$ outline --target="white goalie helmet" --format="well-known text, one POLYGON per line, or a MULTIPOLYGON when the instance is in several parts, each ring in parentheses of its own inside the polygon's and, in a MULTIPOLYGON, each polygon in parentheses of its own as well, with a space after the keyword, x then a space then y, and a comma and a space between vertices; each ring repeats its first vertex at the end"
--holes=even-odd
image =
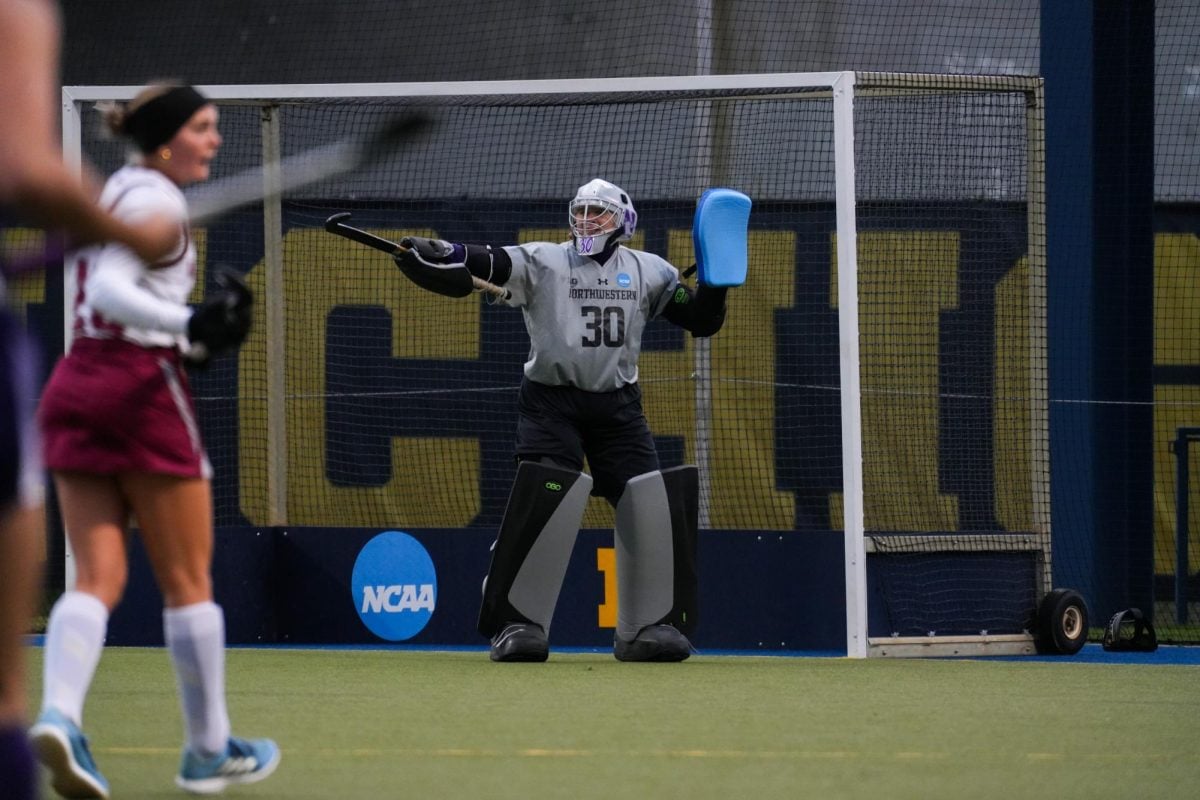
POLYGON ((594 179, 579 188, 569 206, 569 223, 577 253, 585 255, 593 255, 601 253, 611 244, 630 240, 636 228, 637 215, 629 195, 619 187, 603 179, 594 179))

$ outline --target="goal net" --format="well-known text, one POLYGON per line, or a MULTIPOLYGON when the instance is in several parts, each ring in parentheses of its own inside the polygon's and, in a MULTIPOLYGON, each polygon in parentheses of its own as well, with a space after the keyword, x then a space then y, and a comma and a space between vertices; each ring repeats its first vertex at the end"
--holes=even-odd
MULTIPOLYGON (((734 187, 752 197, 747 285, 730 292, 727 324, 715 338, 700 341, 659 319, 647 329, 640 368, 646 410, 664 468, 692 462, 701 468, 701 531, 844 532, 848 653, 1027 652, 1037 600, 1050 588, 1040 81, 1036 79, 842 73, 567 81, 203 87, 219 106, 224 143, 210 182, 191 192, 198 198, 219 190, 223 179, 282 160, 286 169, 303 165, 313 149, 368 134, 398 112, 422 110, 435 120, 430 131, 352 172, 268 196, 195 231, 202 271, 225 267, 244 273, 260 301, 257 325, 237 357, 222 359, 193 380, 205 439, 212 461, 218 526, 489 528, 498 527, 512 479, 517 386, 529 347, 520 313, 477 297, 451 301, 410 284, 385 255, 323 231, 325 218, 348 210, 352 224, 393 240, 409 233, 492 245, 568 238, 566 205, 578 185, 601 176, 628 190, 640 215, 632 247, 656 252, 683 269, 693 263, 691 220, 697 197, 713 185, 734 187)), ((107 173, 125 157, 118 145, 99 138, 95 100, 130 98, 134 87, 69 87, 63 91, 65 143, 107 173)), ((610 527, 611 511, 593 498, 584 527, 610 527)), ((289 181, 269 168, 261 175, 267 192, 289 181)))

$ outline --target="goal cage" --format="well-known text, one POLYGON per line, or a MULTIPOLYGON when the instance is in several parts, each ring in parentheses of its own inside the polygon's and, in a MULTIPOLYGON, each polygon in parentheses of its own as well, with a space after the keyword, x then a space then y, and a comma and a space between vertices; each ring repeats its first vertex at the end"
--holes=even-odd
MULTIPOLYGON (((597 176, 627 189, 640 215, 632 247, 655 251, 682 269, 693 263, 691 220, 697 198, 709 187, 728 186, 751 196, 748 282, 729 293, 727 323, 713 339, 696 339, 658 319, 647 328, 640 367, 644 404, 664 467, 694 462, 701 473, 700 533, 720 529, 756 537, 822 530, 844 538, 846 652, 851 656, 1033 653, 1036 608, 1051 587, 1043 170, 1042 86, 1039 78, 834 72, 633 79, 329 85, 236 85, 199 87, 219 105, 224 142, 210 181, 188 192, 202 199, 249 175, 265 197, 193 232, 200 257, 196 302, 218 266, 244 272, 259 301, 256 327, 236 357, 222 358, 192 380, 205 442, 215 469, 214 503, 217 526, 496 528, 512 478, 517 388, 529 346, 520 313, 477 296, 453 301, 410 284, 385 255, 323 231, 325 218, 349 210, 352 224, 392 239, 411 234, 493 244, 568 239, 566 204, 577 186, 597 176), (330 143, 367 136, 392 115, 415 110, 431 115, 434 125, 359 169, 291 189, 287 171, 308 169, 330 143)), ((111 172, 126 158, 121 146, 100 136, 96 101, 130 99, 139 87, 73 87, 63 89, 65 153, 111 172)), ((583 527, 611 527, 611 510, 593 497, 583 527)))

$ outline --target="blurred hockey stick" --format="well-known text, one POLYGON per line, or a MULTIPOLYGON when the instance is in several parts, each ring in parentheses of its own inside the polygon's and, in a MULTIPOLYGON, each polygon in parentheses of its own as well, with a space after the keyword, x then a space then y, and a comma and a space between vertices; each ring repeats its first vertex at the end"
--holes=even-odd
MULTIPOLYGON (((430 125, 429 117, 416 113, 408 113, 390 120, 366 137, 349 137, 333 144, 317 147, 283 159, 278 164, 279 181, 274 190, 282 194, 349 172, 380 159, 415 137, 430 125)), ((242 206, 262 201, 269 193, 264 184, 264 170, 253 169, 204 185, 204 197, 191 204, 189 220, 193 226, 201 226, 242 206)))
MULTIPOLYGON (((351 212, 343 212, 329 216, 324 225, 326 231, 392 255, 409 249, 403 245, 375 235, 361 229, 345 224, 351 218, 351 212)), ((506 299, 511 296, 508 290, 472 275, 472 283, 476 290, 485 292, 501 299, 506 299)))
MULTIPOLYGON (((320 146, 282 159, 274 164, 252 169, 205 184, 200 197, 190 203, 189 225, 200 227, 243 206, 259 202, 276 193, 282 194, 344 174, 379 160, 415 138, 430 126, 431 120, 424 114, 409 112, 392 118, 365 136, 351 136, 329 145, 320 146), (276 171, 279 179, 269 187, 265 178, 268 168, 276 171)), ((48 236, 42 252, 10 261, 0 258, 0 274, 12 276, 26 271, 48 267, 60 262, 75 245, 59 236, 48 236)))

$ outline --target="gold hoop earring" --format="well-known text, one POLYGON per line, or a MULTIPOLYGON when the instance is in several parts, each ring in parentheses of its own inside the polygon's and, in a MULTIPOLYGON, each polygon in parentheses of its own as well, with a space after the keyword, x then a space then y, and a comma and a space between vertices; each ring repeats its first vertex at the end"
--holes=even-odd
POLYGON ((160 152, 160 158, 165 161, 171 160, 172 155, 171 151, 168 147, 163 147, 160 152))

